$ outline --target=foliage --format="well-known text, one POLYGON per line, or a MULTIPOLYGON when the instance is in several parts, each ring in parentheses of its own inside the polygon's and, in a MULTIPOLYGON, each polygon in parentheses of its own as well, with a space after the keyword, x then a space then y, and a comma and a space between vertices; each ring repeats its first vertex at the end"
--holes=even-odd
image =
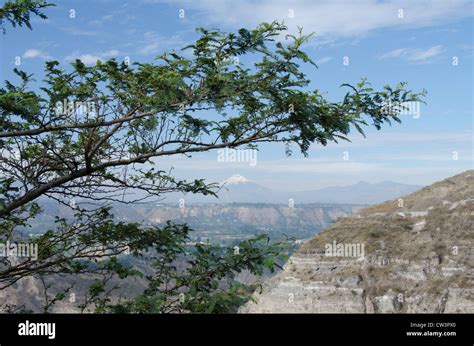
POLYGON ((14 27, 19 26, 25 26, 32 30, 30 19, 31 14, 34 14, 38 16, 43 19, 47 19, 47 16, 41 10, 54 5, 43 0, 7 0, 0 9, 0 27, 5 34, 4 22, 7 21, 14 27))

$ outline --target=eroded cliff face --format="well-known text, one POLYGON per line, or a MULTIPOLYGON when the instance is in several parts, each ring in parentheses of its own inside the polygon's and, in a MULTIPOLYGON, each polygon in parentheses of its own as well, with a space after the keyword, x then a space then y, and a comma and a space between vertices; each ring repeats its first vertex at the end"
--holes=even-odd
POLYGON ((262 204, 208 205, 189 205, 184 208, 166 206, 158 207, 143 213, 147 220, 156 223, 162 223, 168 220, 175 220, 185 222, 191 222, 198 225, 203 224, 203 220, 217 224, 222 223, 237 223, 244 226, 267 227, 311 227, 318 230, 322 227, 326 227, 332 222, 337 219, 347 216, 360 209, 360 206, 353 205, 321 204, 315 204, 299 205, 292 207, 277 204, 269 205, 262 204))
POLYGON ((439 313, 474 312, 474 172, 472 170, 434 184, 405 197, 362 210, 352 216, 341 220, 304 244, 289 260, 281 273, 265 282, 262 290, 254 293, 253 300, 241 308, 239 312, 350 313, 405 313, 426 312, 439 313))

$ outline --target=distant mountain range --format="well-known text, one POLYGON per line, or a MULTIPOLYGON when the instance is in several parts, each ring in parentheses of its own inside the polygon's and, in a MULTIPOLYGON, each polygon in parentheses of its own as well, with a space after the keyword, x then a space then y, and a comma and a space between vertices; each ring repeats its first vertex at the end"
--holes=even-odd
POLYGON ((357 204, 374 204, 397 198, 415 191, 423 186, 405 184, 387 181, 378 183, 370 183, 361 181, 354 185, 328 187, 316 190, 288 192, 273 190, 262 186, 240 175, 234 175, 221 183, 221 188, 218 193, 219 199, 213 197, 196 195, 184 195, 172 194, 166 198, 166 202, 172 203, 183 197, 187 203, 279 203, 288 204, 291 198, 295 204, 320 203, 357 204))

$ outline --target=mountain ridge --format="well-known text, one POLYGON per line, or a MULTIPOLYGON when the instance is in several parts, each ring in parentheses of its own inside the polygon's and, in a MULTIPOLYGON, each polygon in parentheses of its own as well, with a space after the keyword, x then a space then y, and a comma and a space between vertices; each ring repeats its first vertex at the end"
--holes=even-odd
POLYGON ((372 183, 361 181, 355 184, 343 186, 332 186, 319 189, 306 190, 302 191, 282 191, 268 188, 257 183, 239 174, 237 174, 228 178, 221 183, 218 193, 219 199, 211 196, 185 195, 175 194, 165 200, 168 202, 182 198, 189 203, 281 203, 288 204, 290 201, 295 204, 318 203, 356 204, 358 205, 379 203, 388 200, 393 199, 417 190, 423 186, 412 185, 387 181, 376 183, 372 183))

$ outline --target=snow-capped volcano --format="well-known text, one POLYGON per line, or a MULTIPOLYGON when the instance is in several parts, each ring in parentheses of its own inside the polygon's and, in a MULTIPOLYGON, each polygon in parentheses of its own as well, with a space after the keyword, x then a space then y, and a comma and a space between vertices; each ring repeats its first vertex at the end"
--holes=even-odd
POLYGON ((243 183, 250 183, 251 181, 245 177, 239 174, 235 174, 230 177, 222 182, 221 184, 222 186, 225 185, 225 186, 243 183))
POLYGON ((267 203, 274 202, 273 191, 253 182, 247 178, 239 174, 235 174, 225 180, 221 184, 222 189, 218 193, 220 202, 233 203, 234 202, 243 203, 267 203))

